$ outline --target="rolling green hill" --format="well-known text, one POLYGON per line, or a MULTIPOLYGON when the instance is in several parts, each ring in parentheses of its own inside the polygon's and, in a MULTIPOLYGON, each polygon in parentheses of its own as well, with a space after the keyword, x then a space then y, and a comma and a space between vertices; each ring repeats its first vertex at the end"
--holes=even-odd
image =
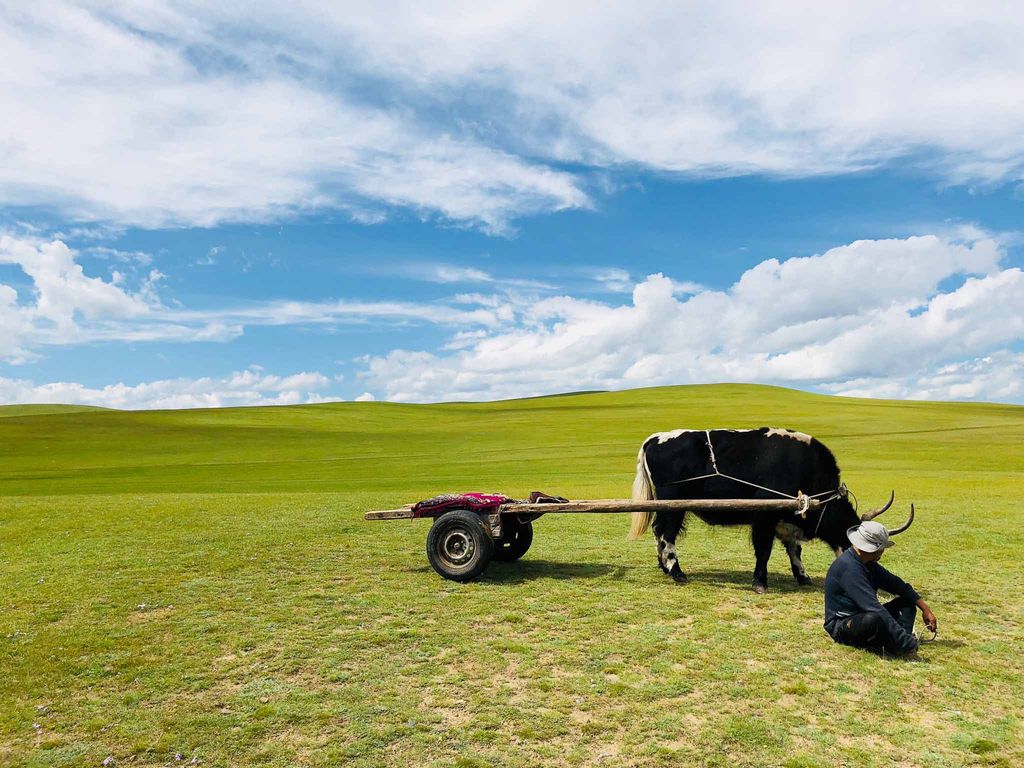
POLYGON ((11 417, 31 416, 105 411, 109 410, 94 406, 46 404, 38 405, 10 405, 0 406, 0 418, 11 417))
POLYGON ((384 403, 344 403, 304 406, 160 411, 86 410, 45 416, 9 414, 0 429, 0 495, 150 492, 364 492, 422 494, 454 487, 499 487, 518 494, 537 485, 567 486, 575 492, 624 494, 628 489, 639 444, 649 433, 679 426, 749 427, 783 425, 815 434, 833 449, 845 471, 868 471, 856 485, 879 494, 897 481, 900 470, 947 472, 953 463, 962 468, 999 470, 1011 467, 1024 425, 1024 407, 986 404, 908 402, 835 398, 764 386, 719 385, 661 388, 472 404, 407 405, 384 403))
MULTIPOLYGON (((1024 545, 1024 406, 839 399, 762 386, 720 385, 593 393, 478 404, 347 403, 288 407, 149 412, 0 408, 0 723, 0 765, 97 765, 109 755, 119 764, 162 765, 195 756, 204 764, 502 766, 575 765, 1016 765, 1022 763, 1019 647, 1024 640, 1020 561, 1024 545), (741 531, 693 525, 680 557, 693 582, 678 588, 656 568, 652 542, 626 542, 626 516, 560 516, 537 521, 535 545, 519 564, 492 566, 480 581, 462 586, 436 578, 422 554, 427 522, 365 523, 360 513, 451 490, 499 490, 518 497, 536 488, 577 498, 628 496, 638 447, 648 433, 679 427, 792 427, 819 436, 837 455, 846 483, 870 506, 897 489, 897 509, 914 499, 920 519, 885 561, 923 591, 940 618, 940 639, 912 662, 883 659, 833 645, 821 630, 821 588, 797 589, 780 547, 772 558, 770 592, 760 597, 748 590, 754 557, 741 531)), ((818 584, 832 557, 825 546, 811 544, 804 560, 818 584)))

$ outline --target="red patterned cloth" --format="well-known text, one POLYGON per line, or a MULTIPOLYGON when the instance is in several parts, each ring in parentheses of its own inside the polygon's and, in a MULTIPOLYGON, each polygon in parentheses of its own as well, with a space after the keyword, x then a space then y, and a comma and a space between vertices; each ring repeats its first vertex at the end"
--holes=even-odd
POLYGON ((412 506, 413 517, 427 517, 436 516, 453 509, 468 509, 472 511, 490 511, 508 503, 514 503, 516 500, 501 494, 481 493, 474 492, 458 494, 444 494, 421 501, 412 506))

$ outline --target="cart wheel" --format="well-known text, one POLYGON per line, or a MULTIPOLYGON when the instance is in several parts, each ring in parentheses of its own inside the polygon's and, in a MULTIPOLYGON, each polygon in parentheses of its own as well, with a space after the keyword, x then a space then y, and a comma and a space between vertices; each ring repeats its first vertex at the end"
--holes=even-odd
POLYGON ((444 578, 461 582, 472 580, 485 570, 494 555, 495 545, 489 531, 477 514, 464 510, 452 510, 437 518, 428 533, 426 550, 431 566, 444 578))
POLYGON ((527 552, 533 542, 533 530, 531 521, 522 522, 516 517, 509 515, 504 517, 502 524, 503 533, 502 538, 495 543, 494 559, 499 561, 508 562, 516 561, 527 552))

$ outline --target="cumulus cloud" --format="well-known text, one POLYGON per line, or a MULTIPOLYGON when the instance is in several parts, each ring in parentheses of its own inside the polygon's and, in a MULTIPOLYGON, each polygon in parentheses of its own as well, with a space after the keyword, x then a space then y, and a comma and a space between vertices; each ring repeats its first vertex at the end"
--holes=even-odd
POLYGON ((37 385, 28 380, 0 378, 0 404, 81 404, 123 409, 166 409, 266 405, 288 405, 329 401, 339 399, 323 395, 322 391, 331 381, 319 372, 306 372, 285 376, 265 374, 258 367, 221 377, 185 378, 161 380, 131 385, 120 383, 94 388, 71 382, 59 382, 37 385))
POLYGON ((708 176, 762 173, 790 176, 858 171, 902 158, 949 182, 999 182, 1024 178, 1024 63, 1018 53, 1024 17, 1013 4, 940 5, 861 3, 849 8, 811 2, 605 5, 527 1, 509 4, 328 3, 207 5, 144 1, 118 5, 68 2, 9 4, 0 9, 0 114, 11 116, 0 135, 0 204, 48 206, 73 219, 152 227, 280 218, 313 209, 336 209, 370 225, 397 208, 494 233, 508 233, 516 216, 592 205, 590 188, 601 188, 608 171, 623 167, 708 176))
MULTIPOLYGON (((61 241, 38 243, 0 235, 0 264, 17 265, 33 281, 36 297, 33 313, 36 318, 48 322, 61 331, 72 329, 77 313, 87 318, 108 317, 120 318, 138 316, 146 313, 149 307, 142 293, 131 295, 113 283, 98 278, 85 276, 83 268, 75 261, 74 252, 61 241)), ((152 272, 150 278, 151 285, 160 279, 160 272, 152 272)))
POLYGON ((92 325, 99 336, 109 332, 111 323, 125 323, 149 316, 158 304, 156 285, 163 276, 158 270, 152 269, 134 292, 123 287, 124 276, 115 271, 112 280, 88 276, 76 260, 76 253, 59 240, 49 242, 0 234, 0 264, 15 265, 32 281, 32 301, 23 303, 14 287, 0 283, 0 361, 22 362, 35 358, 35 346, 50 343, 72 343, 89 336, 82 323, 92 325))
POLYGON ((517 307, 512 321, 498 328, 457 335, 443 352, 399 350, 366 359, 362 375, 369 388, 392 400, 490 399, 584 389, 613 389, 663 384, 750 381, 784 384, 842 392, 923 392, 957 398, 1017 398, 1011 376, 997 375, 999 361, 1013 360, 1011 348, 1024 339, 1024 273, 1018 268, 1001 268, 1001 245, 991 237, 961 240, 931 235, 902 239, 859 241, 814 256, 765 261, 746 271, 727 291, 704 290, 682 296, 670 278, 653 274, 634 286, 631 303, 616 305, 565 296, 544 299, 517 307), (971 372, 989 371, 969 386, 971 372))

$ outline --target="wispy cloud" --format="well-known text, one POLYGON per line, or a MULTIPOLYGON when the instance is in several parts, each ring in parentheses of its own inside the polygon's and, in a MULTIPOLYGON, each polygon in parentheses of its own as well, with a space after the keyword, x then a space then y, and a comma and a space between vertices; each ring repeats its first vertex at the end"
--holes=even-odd
POLYGON ((486 284, 494 287, 540 291, 557 291, 557 286, 549 282, 528 278, 522 278, 507 276, 496 276, 489 272, 478 268, 446 264, 419 263, 406 266, 401 270, 404 275, 441 284, 486 284))
POLYGON ((222 246, 214 246, 209 248, 206 253, 201 255, 194 259, 192 263, 197 266, 204 267, 216 265, 220 255, 226 249, 222 246))
POLYGON ((615 170, 625 167, 701 176, 759 173, 793 176, 859 171, 900 160, 950 183, 993 183, 1024 178, 1024 111, 1011 95, 1024 91, 1024 66, 1018 53, 1024 17, 1014 5, 920 6, 865 3, 839 11, 825 3, 711 4, 689 7, 653 2, 621 7, 527 1, 503 6, 330 4, 224 6, 145 2, 96 9, 69 2, 5 5, 0 26, 0 113, 11 116, 0 144, 0 203, 45 206, 77 221, 152 227, 275 219, 330 208, 372 225, 398 209, 497 234, 511 233, 516 216, 591 206, 591 187, 613 194, 615 170))
POLYGON ((85 249, 85 253, 94 258, 105 259, 123 264, 132 264, 142 266, 147 266, 151 264, 153 260, 152 255, 146 252, 140 251, 126 251, 105 246, 94 246, 85 249))
MULTIPOLYGON (((0 11, 0 46, 7 54, 0 75, 0 113, 18 117, 7 124, 0 150, 0 203, 46 205, 73 219, 144 227, 211 226, 223 221, 264 221, 320 209, 348 211, 356 221, 373 222, 394 206, 501 235, 511 231, 510 219, 520 215, 590 205, 587 194, 576 177, 481 142, 469 132, 433 125, 426 115, 377 104, 324 84, 335 81, 336 62, 315 61, 315 40, 295 48, 281 38, 274 19, 259 16, 258 6, 231 23, 207 9, 145 4, 93 11, 77 4, 57 2, 46 6, 10 6, 0 11), (203 64, 215 59, 237 65, 211 68, 203 64), (268 41, 266 47, 252 45, 254 38, 268 41)), ((344 59, 349 46, 339 40, 337 52, 344 59)))
POLYGON ((629 293, 633 290, 634 283, 629 272, 627 270, 619 268, 602 268, 593 272, 592 276, 594 281, 598 283, 603 290, 614 293, 629 293))
POLYGON ((492 276, 480 269, 447 265, 442 264, 427 268, 425 272, 425 279, 440 283, 463 283, 482 282, 486 283, 495 282, 492 276))
POLYGON ((305 372, 284 376, 266 374, 257 365, 248 370, 235 372, 223 377, 184 378, 160 380, 131 385, 120 383, 99 387, 90 387, 74 382, 57 382, 38 385, 29 380, 0 378, 0 404, 81 404, 123 409, 166 409, 313 403, 339 399, 323 393, 330 384, 330 379, 317 372, 305 372))

